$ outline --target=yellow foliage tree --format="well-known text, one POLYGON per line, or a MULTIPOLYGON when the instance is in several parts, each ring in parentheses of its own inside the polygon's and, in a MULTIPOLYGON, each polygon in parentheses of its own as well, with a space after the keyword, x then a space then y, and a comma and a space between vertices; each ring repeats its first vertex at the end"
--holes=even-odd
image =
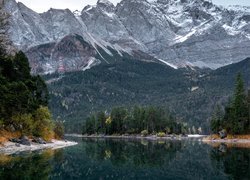
POLYGON ((106 125, 110 125, 112 122, 112 118, 110 116, 106 119, 105 123, 106 125))
POLYGON ((33 134, 36 136, 41 137, 48 141, 49 140, 51 140, 54 136, 53 128, 53 124, 50 112, 48 108, 46 107, 40 106, 40 108, 38 108, 34 114, 34 118, 35 120, 34 125, 34 129, 33 134))

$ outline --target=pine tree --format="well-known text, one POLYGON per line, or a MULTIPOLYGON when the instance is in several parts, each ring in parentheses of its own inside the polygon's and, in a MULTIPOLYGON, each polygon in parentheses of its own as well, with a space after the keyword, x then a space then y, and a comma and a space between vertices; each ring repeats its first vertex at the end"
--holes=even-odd
POLYGON ((232 129, 232 133, 235 134, 239 134, 244 133, 246 125, 248 125, 248 114, 247 103, 247 99, 245 94, 244 83, 241 75, 240 72, 237 76, 235 93, 234 94, 234 100, 233 104, 234 118, 232 124, 233 125, 232 129))
POLYGON ((222 126, 222 123, 223 113, 220 106, 217 105, 214 113, 211 120, 210 124, 211 130, 213 133, 217 133, 221 130, 222 126))
POLYGON ((104 112, 102 111, 101 111, 97 113, 97 126, 96 124, 97 128, 96 128, 98 133, 105 133, 105 126, 106 116, 104 112))
POLYGON ((248 99, 247 97, 248 105, 248 134, 250 131, 250 90, 248 90, 248 99))

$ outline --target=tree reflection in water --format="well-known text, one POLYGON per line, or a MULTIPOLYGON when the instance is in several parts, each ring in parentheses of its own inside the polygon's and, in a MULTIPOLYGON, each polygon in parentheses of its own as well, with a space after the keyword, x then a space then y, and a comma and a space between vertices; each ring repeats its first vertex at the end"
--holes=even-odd
POLYGON ((9 160, 4 162, 0 162, 0 179, 31 179, 48 179, 53 169, 52 162, 53 160, 59 161, 62 157, 62 152, 64 152, 60 150, 54 151, 56 150, 46 150, 40 153, 31 153, 33 154, 28 153, 17 156, 3 156, 1 157, 9 160))
POLYGON ((250 179, 250 153, 249 149, 245 148, 234 148, 236 147, 231 148, 227 148, 227 145, 223 144, 219 145, 221 146, 215 148, 211 150, 211 154, 210 155, 213 165, 213 167, 226 174, 231 178, 234 179, 250 179))
POLYGON ((199 141, 194 141, 190 140, 184 141, 160 141, 137 140, 105 139, 78 139, 78 145, 55 151, 49 150, 41 152, 31 153, 15 156, 0 156, 0 179, 55 179, 134 179, 188 179, 211 179, 215 180, 228 179, 250 179, 250 150, 242 148, 227 148, 227 145, 223 144, 220 147, 214 148, 199 141))
POLYGON ((158 167, 169 164, 171 160, 175 158, 176 154, 182 147, 182 142, 180 141, 175 142, 167 141, 152 141, 142 140, 138 141, 124 140, 119 140, 91 139, 84 140, 89 144, 86 147, 86 153, 89 158, 99 161, 108 160, 115 166, 127 166, 129 162, 129 164, 137 167, 158 167))

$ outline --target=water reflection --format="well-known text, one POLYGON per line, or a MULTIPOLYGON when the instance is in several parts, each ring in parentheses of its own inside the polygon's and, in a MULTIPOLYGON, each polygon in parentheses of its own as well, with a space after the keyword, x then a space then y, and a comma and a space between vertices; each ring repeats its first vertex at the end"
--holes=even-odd
POLYGON ((225 144, 220 144, 219 146, 212 149, 210 155, 211 153, 211 159, 214 167, 226 174, 231 178, 234 179, 250 179, 250 150, 247 148, 239 148, 231 147, 225 144))
POLYGON ((176 152, 181 150, 183 142, 179 141, 174 142, 172 141, 151 141, 143 140, 139 141, 123 140, 117 140, 95 139, 84 139, 89 144, 86 147, 86 153, 89 158, 96 160, 101 162, 105 160, 110 160, 111 163, 116 166, 126 166, 129 164, 138 167, 158 167, 169 164, 176 156, 176 152))
POLYGON ((1 155, 0 168, 0 179, 37 179, 35 178, 42 179, 48 179, 48 178, 51 173, 53 169, 51 162, 55 160, 59 162, 61 158, 57 156, 63 151, 46 150, 41 153, 28 153, 17 156, 7 156, 1 155))
POLYGON ((225 144, 221 144, 214 148, 201 142, 193 141, 160 141, 137 140, 133 141, 129 140, 93 139, 78 139, 79 145, 55 151, 49 150, 41 152, 23 154, 18 156, 0 156, 0 179, 79 179, 156 179, 211 179, 215 180, 228 179, 250 179, 250 149, 232 147, 225 144))

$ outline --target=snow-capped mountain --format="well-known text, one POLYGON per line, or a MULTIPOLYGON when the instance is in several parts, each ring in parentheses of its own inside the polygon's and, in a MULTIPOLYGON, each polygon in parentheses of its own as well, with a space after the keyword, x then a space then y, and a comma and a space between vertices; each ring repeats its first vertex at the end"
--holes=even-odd
POLYGON ((217 68, 250 57, 250 12, 248 7, 242 7, 236 6, 226 9, 220 6, 216 6, 209 1, 203 0, 123 0, 115 6, 107 0, 99 0, 95 6, 87 6, 80 12, 72 12, 68 9, 62 10, 51 9, 43 14, 39 14, 31 10, 21 3, 16 3, 15 0, 5 0, 4 10, 11 15, 10 20, 9 36, 13 42, 19 49, 24 50, 31 59, 34 72, 37 72, 33 66, 38 66, 42 69, 40 73, 55 72, 62 64, 71 64, 70 70, 79 70, 79 63, 83 67, 97 64, 100 61, 109 61, 100 55, 101 50, 113 57, 113 51, 121 55, 125 53, 132 55, 140 53, 147 54, 158 59, 160 63, 168 64, 178 66, 189 64, 200 67, 204 67, 217 68), (63 47, 77 52, 72 52, 70 56, 63 54, 63 50, 59 53, 62 60, 59 60, 59 56, 55 56, 58 52, 57 43, 65 42, 63 47), (92 51, 87 53, 83 46, 77 46, 79 43, 75 34, 82 37, 92 51), (71 48, 72 42, 77 48, 71 48), (40 47, 46 44, 46 50, 40 47), (86 52, 84 56, 78 52, 86 52), (68 44, 64 41, 66 36, 68 44), (77 49, 80 47, 84 49, 81 50, 77 49), (99 61, 96 54, 99 55, 99 61), (53 45, 47 46, 52 43, 53 45), (68 57, 63 59, 64 56, 68 57))

